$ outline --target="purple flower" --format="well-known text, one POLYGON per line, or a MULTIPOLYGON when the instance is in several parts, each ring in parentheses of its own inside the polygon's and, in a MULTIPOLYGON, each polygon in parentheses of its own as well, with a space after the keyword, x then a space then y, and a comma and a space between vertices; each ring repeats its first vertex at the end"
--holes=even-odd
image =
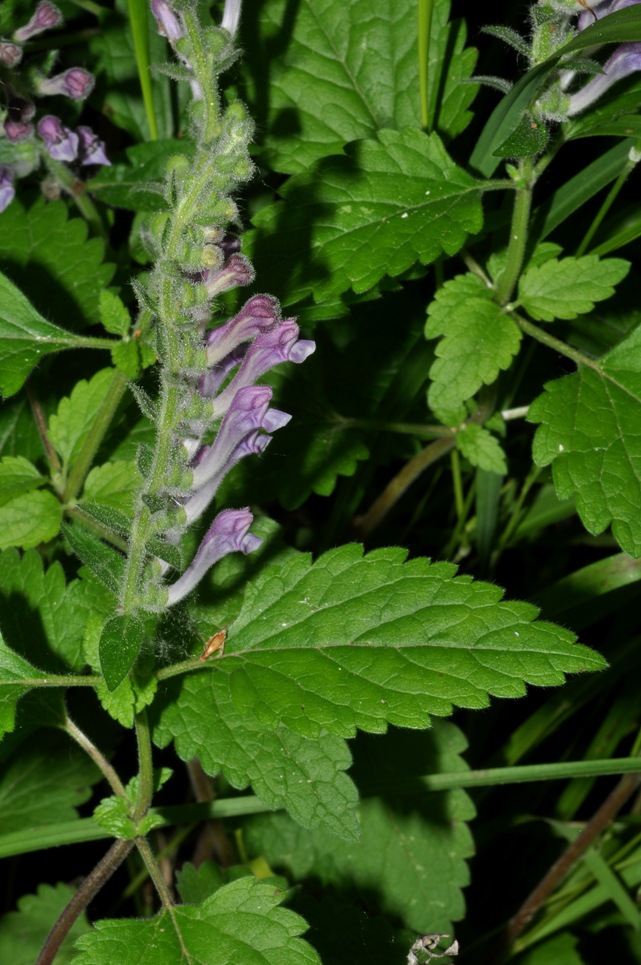
POLYGON ((70 162, 77 158, 79 143, 79 136, 61 123, 60 119, 52 115, 45 115, 38 123, 38 132, 44 142, 46 149, 50 156, 56 160, 70 162))
POLYGON ((71 68, 60 74, 50 78, 40 80, 38 87, 39 94, 48 96, 61 94, 75 100, 83 100, 90 94, 94 84, 94 76, 80 67, 71 68))
POLYGON ((81 165, 106 165, 110 167, 111 163, 106 155, 104 142, 100 140, 90 127, 84 126, 80 126, 75 129, 79 139, 79 156, 81 165))
POLYGON ((225 0, 225 5, 221 24, 221 28, 227 30, 232 37, 235 37, 238 28, 240 17, 242 4, 242 0, 225 0))
POLYGON ((189 524, 201 516, 213 498, 224 477, 235 464, 246 455, 262 453, 271 440, 271 436, 263 434, 259 430, 271 433, 287 424, 291 418, 289 414, 268 407, 273 393, 269 387, 247 386, 237 392, 212 445, 202 448, 197 455, 192 473, 193 494, 183 505, 189 524))
POLYGON ((178 580, 167 588, 167 605, 170 606, 180 601, 200 582, 212 565, 231 552, 240 552, 247 554, 255 550, 263 541, 247 531, 253 521, 253 514, 247 509, 240 510, 225 510, 218 514, 203 540, 191 564, 178 580))
POLYGON ((578 25, 579 32, 591 24, 595 22, 594 18, 600 19, 616 11, 636 4, 640 0, 592 0, 590 6, 594 12, 594 16, 590 10, 585 11, 579 16, 578 25))
POLYGON ((165 0, 151 0, 151 10, 157 24, 158 33, 166 37, 173 44, 184 35, 184 30, 174 12, 165 0))
POLYGON ((278 301, 270 295, 256 295, 249 299, 238 314, 227 323, 207 333, 206 341, 208 365, 213 366, 225 358, 242 343, 250 341, 263 331, 267 331, 275 326, 279 320, 278 301))
POLYGON ((223 292, 234 288, 248 285, 254 280, 255 274, 253 267, 247 258, 239 254, 232 254, 219 269, 209 269, 203 272, 200 279, 207 289, 208 297, 212 298, 223 292))
POLYGON ((6 209, 15 196, 15 189, 13 183, 13 178, 11 170, 4 165, 0 165, 0 213, 6 209))
POLYGON ((7 138, 10 142, 19 143, 32 137, 34 133, 34 128, 32 124, 23 121, 13 120, 8 118, 4 123, 4 130, 7 138))
POLYGON ((46 0, 39 3, 33 16, 29 22, 21 28, 15 31, 14 38, 21 43, 40 33, 58 25, 62 23, 63 19, 61 12, 56 6, 46 0))
POLYGON ((567 116, 572 117, 583 111, 598 99, 616 82, 637 71, 641 70, 641 42, 631 43, 621 44, 604 64, 604 73, 596 76, 580 90, 570 96, 567 116))
POLYGON ((221 417, 226 413, 236 393, 241 387, 254 384, 257 379, 276 365, 288 361, 301 364, 315 349, 315 342, 308 340, 298 340, 299 328, 293 319, 285 319, 275 327, 258 335, 248 348, 237 373, 227 387, 215 398, 214 407, 216 417, 221 417))
POLYGON ((22 58, 23 53, 22 48, 17 45, 10 42, 0 42, 0 63, 7 68, 12 68, 18 65, 22 58))

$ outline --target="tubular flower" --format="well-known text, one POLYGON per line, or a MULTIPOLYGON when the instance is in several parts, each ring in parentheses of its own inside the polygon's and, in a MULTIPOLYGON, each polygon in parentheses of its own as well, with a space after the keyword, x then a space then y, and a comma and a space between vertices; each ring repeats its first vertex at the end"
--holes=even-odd
POLYGON ((226 0, 221 24, 221 28, 227 30, 232 37, 236 35, 238 28, 241 14, 242 0, 226 0))
POLYGON ((572 117, 582 112, 604 94, 613 84, 635 72, 641 70, 641 43, 624 43, 617 48, 614 53, 604 64, 604 73, 598 75, 580 90, 570 96, 567 116, 572 117))
POLYGON ((248 508, 239 510, 225 510, 218 514, 203 540, 191 564, 178 580, 167 588, 167 602, 170 606, 180 601, 194 588, 213 565, 231 552, 250 553, 260 545, 263 540, 247 532, 254 518, 248 508))
POLYGON ((105 146, 104 142, 100 140, 90 127, 86 126, 79 126, 76 130, 79 141, 79 145, 78 152, 81 165, 102 165, 109 166, 112 165, 106 155, 105 146))
POLYGON ((27 140, 33 136, 34 132, 34 128, 32 124, 25 122, 11 119, 7 119, 4 124, 4 128, 5 134, 8 140, 14 143, 18 143, 27 140))
POLYGON ((83 100, 90 94, 94 84, 94 78, 90 73, 81 68, 69 68, 62 73, 50 78, 40 79, 37 92, 41 95, 49 96, 61 94, 75 100, 83 100))
POLYGON ((21 43, 40 33, 59 25, 63 22, 63 17, 59 9, 52 3, 47 0, 43 0, 43 2, 39 3, 33 16, 29 22, 24 26, 15 31, 14 35, 14 39, 21 43))
POLYGON ((21 47, 11 42, 0 42, 0 63, 7 68, 12 68, 18 65, 22 61, 23 52, 21 47))

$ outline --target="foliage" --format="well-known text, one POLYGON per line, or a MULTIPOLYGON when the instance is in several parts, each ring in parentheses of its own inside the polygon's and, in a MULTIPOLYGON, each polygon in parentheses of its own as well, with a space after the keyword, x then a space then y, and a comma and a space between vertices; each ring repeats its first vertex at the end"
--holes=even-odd
POLYGON ((458 20, 451 0, 247 3, 195 0, 29 3, 11 0, 0 13, 0 309, 0 857, 14 861, 0 923, 0 959, 22 962, 296 965, 446 961, 540 963, 640 962, 639 915, 638 758, 641 736, 636 680, 641 671, 636 599, 641 569, 641 318, 635 262, 641 225, 633 178, 641 155, 641 2, 532 0, 529 12, 482 4, 458 20))

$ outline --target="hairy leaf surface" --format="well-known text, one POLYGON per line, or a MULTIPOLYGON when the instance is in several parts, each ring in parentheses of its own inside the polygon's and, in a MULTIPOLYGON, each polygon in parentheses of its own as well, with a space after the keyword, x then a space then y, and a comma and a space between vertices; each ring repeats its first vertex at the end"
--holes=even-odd
MULTIPOLYGON (((75 889, 66 884, 59 883, 54 886, 43 884, 38 887, 36 894, 24 895, 19 899, 17 910, 9 912, 0 919, 0 960, 15 965, 33 965, 39 954, 52 926, 73 896, 75 889)), ((56 955, 56 964, 69 965, 74 958, 74 941, 91 930, 84 911, 74 923, 56 955)))
POLYGON ((630 263, 622 259, 599 259, 595 254, 577 258, 554 259, 528 269, 521 278, 519 284, 519 299, 523 306, 534 319, 551 322, 557 319, 572 319, 592 311, 596 302, 610 298, 614 293, 615 287, 628 274, 630 263))
POLYGON ((284 202, 268 206, 256 214, 252 245, 258 274, 271 278, 275 291, 289 304, 312 293, 317 300, 352 289, 358 293, 366 292, 385 276, 396 277, 417 262, 428 265, 443 252, 452 255, 462 247, 468 235, 480 231, 482 224, 479 184, 451 160, 437 135, 406 128, 380 131, 376 139, 356 142, 346 147, 346 156, 326 158, 314 165, 310 172, 291 178, 282 189, 284 202))
POLYGON ((552 465, 552 474, 557 493, 561 499, 574 498, 580 516, 588 531, 596 535, 611 525, 613 534, 625 552, 634 557, 641 556, 641 328, 639 328, 594 366, 581 366, 577 373, 547 384, 544 392, 530 407, 528 419, 541 424, 534 437, 533 456, 537 466, 552 465))

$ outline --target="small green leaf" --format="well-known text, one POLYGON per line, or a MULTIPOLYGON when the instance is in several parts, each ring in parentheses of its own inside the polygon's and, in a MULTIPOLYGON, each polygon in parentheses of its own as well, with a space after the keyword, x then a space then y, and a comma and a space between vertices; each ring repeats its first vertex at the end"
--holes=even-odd
POLYGON ((16 705, 19 699, 32 688, 32 684, 25 682, 46 678, 48 674, 37 669, 9 648, 0 634, 0 737, 14 729, 16 705))
POLYGON ((441 287, 429 307, 425 334, 428 339, 443 336, 436 348, 436 360, 430 370, 431 383, 428 395, 428 402, 433 412, 446 414, 474 395, 483 384, 493 384, 501 370, 508 368, 519 349, 521 334, 516 323, 503 312, 482 280, 469 272, 451 279, 441 287))
POLYGON ((123 336, 129 332, 131 325, 131 318, 129 312, 120 298, 113 292, 106 288, 100 293, 99 304, 100 319, 103 326, 106 330, 112 334, 123 336))
POLYGON ((630 263, 622 259, 609 258, 600 259, 594 254, 576 258, 552 259, 541 265, 528 268, 521 278, 519 284, 519 300, 531 317, 537 320, 550 322, 556 319, 573 319, 593 310, 595 303, 610 298, 614 293, 615 287, 629 273, 630 263))
POLYGON ((154 965, 174 965, 184 959, 184 951, 199 965, 228 965, 232 963, 258 965, 320 965, 320 960, 312 948, 298 937, 306 928, 305 921, 292 911, 278 907, 284 896, 283 892, 271 885, 261 884, 251 877, 243 877, 221 888, 200 905, 176 905, 171 916, 164 911, 151 920, 104 920, 95 922, 92 934, 79 938, 74 965, 101 965, 115 960, 123 965, 149 960, 152 952, 154 965))
POLYGON ((498 439, 484 427, 473 423, 468 423, 458 430, 455 437, 456 445, 459 450, 471 464, 488 472, 504 476, 507 472, 507 466, 505 454, 498 439))
POLYGON ((529 407, 528 421, 542 423, 536 432, 533 445, 533 459, 538 466, 552 465, 553 484, 560 499, 574 498, 580 516, 588 531, 596 535, 602 532, 611 524, 613 534, 625 552, 634 557, 641 555, 641 326, 597 364, 580 366, 578 373, 548 383, 543 394, 529 407))
POLYGON ((0 507, 17 496, 43 485, 46 481, 33 464, 21 456, 7 456, 0 461, 0 507))
POLYGON ((512 158, 528 157, 539 154, 545 149, 548 139, 548 132, 546 126, 541 122, 534 119, 530 114, 526 112, 521 119, 517 127, 510 135, 496 150, 494 154, 499 157, 512 158))
POLYGON ((50 491, 29 492, 11 500, 0 506, 0 549, 15 547, 27 549, 49 541, 59 533, 62 517, 62 505, 50 491))
POLYGON ((6 397, 16 394, 43 355, 82 345, 82 339, 61 329, 45 320, 16 286, 4 275, 0 273, 0 392, 6 397))
MULTIPOLYGON (((46 884, 38 886, 37 894, 25 895, 18 900, 17 911, 11 911, 0 918, 0 961, 17 965, 33 965, 41 950, 54 922, 58 919, 75 893, 75 889, 66 884, 60 883, 53 886, 46 884)), ((74 922, 56 955, 56 965, 71 965, 72 961, 76 961, 75 940, 92 930, 84 911, 74 922)))
POLYGON ((101 670, 110 691, 114 691, 132 668, 141 650, 144 640, 144 630, 140 621, 130 615, 118 614, 110 619, 103 628, 99 646, 99 650, 101 670))
POLYGON ((67 467, 71 466, 91 430, 94 419, 106 396, 114 376, 113 368, 106 368, 95 374, 89 381, 81 380, 74 387, 69 397, 62 398, 55 413, 49 418, 49 437, 67 467))
POLYGON ((62 531, 72 550, 92 571, 104 585, 117 596, 122 585, 125 561, 123 556, 116 550, 101 540, 93 533, 79 525, 64 523, 62 527, 62 531))
POLYGON ((102 799, 94 810, 92 817, 99 827, 113 837, 132 841, 137 835, 137 828, 130 816, 130 803, 126 798, 114 796, 102 799))
POLYGON ((136 462, 116 461, 94 467, 87 476, 82 495, 82 501, 89 500, 93 503, 112 508, 126 514, 131 514, 133 510, 133 500, 141 481, 136 462))
POLYGON ((482 229, 481 184, 452 162, 437 134, 427 135, 419 130, 406 128, 400 131, 382 130, 375 139, 356 142, 346 147, 346 155, 323 159, 308 172, 291 178, 282 189, 284 202, 264 207, 253 220, 260 232, 252 234, 255 247, 263 232, 269 235, 271 244, 255 249, 257 271, 271 278, 275 289, 289 303, 298 301, 312 292, 316 301, 345 291, 366 292, 388 275, 395 278, 416 263, 431 264, 441 253, 456 254, 468 237, 482 229))

